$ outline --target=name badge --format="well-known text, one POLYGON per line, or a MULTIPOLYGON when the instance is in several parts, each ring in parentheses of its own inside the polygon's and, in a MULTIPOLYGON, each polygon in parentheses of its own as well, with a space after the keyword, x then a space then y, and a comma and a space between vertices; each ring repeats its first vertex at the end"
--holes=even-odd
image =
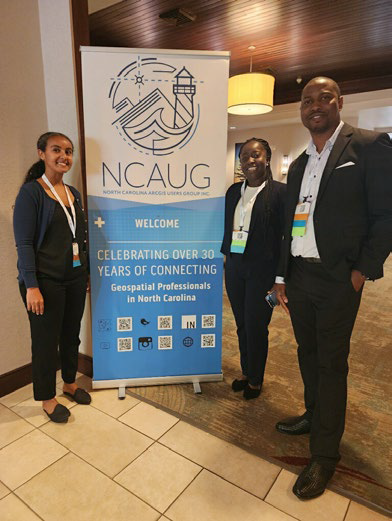
POLYGON ((80 266, 81 266, 80 258, 79 257, 79 247, 77 242, 73 242, 72 244, 73 256, 73 266, 74 268, 80 266))
POLYGON ((237 253, 241 254, 244 253, 248 236, 248 232, 246 231, 240 230, 242 231, 233 231, 232 236, 232 240, 230 250, 231 253, 237 253))
POLYGON ((297 204, 293 221, 292 230, 292 237, 303 237, 305 234, 307 221, 309 216, 311 202, 304 202, 297 204))

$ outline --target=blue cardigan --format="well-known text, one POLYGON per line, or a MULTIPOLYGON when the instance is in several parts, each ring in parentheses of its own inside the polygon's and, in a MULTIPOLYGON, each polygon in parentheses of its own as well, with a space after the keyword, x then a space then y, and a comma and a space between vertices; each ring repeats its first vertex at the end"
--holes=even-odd
MULTIPOLYGON (((42 186, 36 180, 22 185, 15 202, 14 214, 13 218, 14 232, 18 257, 18 279, 20 283, 24 283, 27 288, 34 287, 38 287, 38 283, 36 273, 36 255, 42 243, 44 236, 53 216, 56 205, 56 201, 47 196, 42 186)), ((78 192, 74 187, 67 185, 73 194, 78 205, 83 210, 80 192, 78 192)))

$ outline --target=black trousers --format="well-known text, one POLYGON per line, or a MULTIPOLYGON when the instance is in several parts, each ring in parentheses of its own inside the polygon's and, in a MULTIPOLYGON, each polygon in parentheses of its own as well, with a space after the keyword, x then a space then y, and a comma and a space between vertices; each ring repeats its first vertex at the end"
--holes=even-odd
POLYGON ((236 322, 240 354, 240 360, 242 372, 248 379, 251 385, 257 386, 263 383, 265 369, 268 351, 268 326, 271 320, 272 310, 265 300, 265 296, 274 283, 274 271, 269 267, 264 271, 261 263, 250 263, 240 254, 229 254, 226 256, 225 275, 226 290, 236 322))
POLYGON ((312 264, 298 258, 292 258, 290 275, 286 283, 286 287, 291 318, 298 347, 298 359, 304 386, 304 397, 307 416, 312 420, 310 439, 310 450, 312 457, 327 467, 334 468, 340 459, 339 444, 344 431, 347 394, 348 359, 351 335, 360 303, 362 290, 355 292, 350 280, 343 282, 333 279, 321 264, 312 264))
MULTIPOLYGON (((85 274, 75 280, 64 282, 60 282, 47 278, 39 279, 39 287, 44 299, 44 315, 37 315, 28 311, 32 343, 32 362, 34 399, 40 401, 52 399, 56 394, 56 375, 58 355, 58 348, 60 353, 62 379, 67 383, 74 383, 77 370, 80 326, 84 309, 88 276, 85 274)), ((26 306, 26 287, 22 284, 20 290, 23 300, 26 306)))

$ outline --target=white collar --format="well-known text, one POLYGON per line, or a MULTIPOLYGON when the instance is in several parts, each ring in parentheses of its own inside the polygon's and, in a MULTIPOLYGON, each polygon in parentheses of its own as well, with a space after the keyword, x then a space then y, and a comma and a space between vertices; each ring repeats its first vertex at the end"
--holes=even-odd
POLYGON ((321 153, 320 154, 318 153, 315 145, 312 139, 309 142, 306 150, 306 154, 309 155, 320 155, 328 148, 330 151, 334 145, 339 134, 345 122, 341 121, 337 127, 331 137, 327 140, 321 153))

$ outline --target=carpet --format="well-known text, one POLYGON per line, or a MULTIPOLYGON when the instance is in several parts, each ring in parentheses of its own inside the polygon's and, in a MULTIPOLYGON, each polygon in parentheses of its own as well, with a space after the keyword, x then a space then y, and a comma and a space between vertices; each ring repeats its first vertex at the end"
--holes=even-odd
MULTIPOLYGON (((224 294, 222 367, 224 376, 223 382, 201 383, 202 394, 195 395, 190 384, 133 388, 128 390, 133 394, 178 415, 186 421, 244 449, 298 473, 308 461, 308 435, 296 437, 282 435, 275 430, 275 423, 282 418, 303 413, 303 389, 297 362, 296 347, 289 318, 279 308, 274 311, 270 327, 270 345, 264 385, 261 396, 256 400, 246 402, 239 393, 233 393, 230 387, 231 381, 240 375, 236 330, 228 299, 224 294)), ((392 384, 392 366, 391 362, 392 344, 392 255, 385 264, 385 277, 375 282, 367 282, 351 343, 349 383, 349 395, 345 431, 341 446, 342 458, 330 486, 341 493, 388 511, 392 512, 392 410, 391 406, 392 384)))

